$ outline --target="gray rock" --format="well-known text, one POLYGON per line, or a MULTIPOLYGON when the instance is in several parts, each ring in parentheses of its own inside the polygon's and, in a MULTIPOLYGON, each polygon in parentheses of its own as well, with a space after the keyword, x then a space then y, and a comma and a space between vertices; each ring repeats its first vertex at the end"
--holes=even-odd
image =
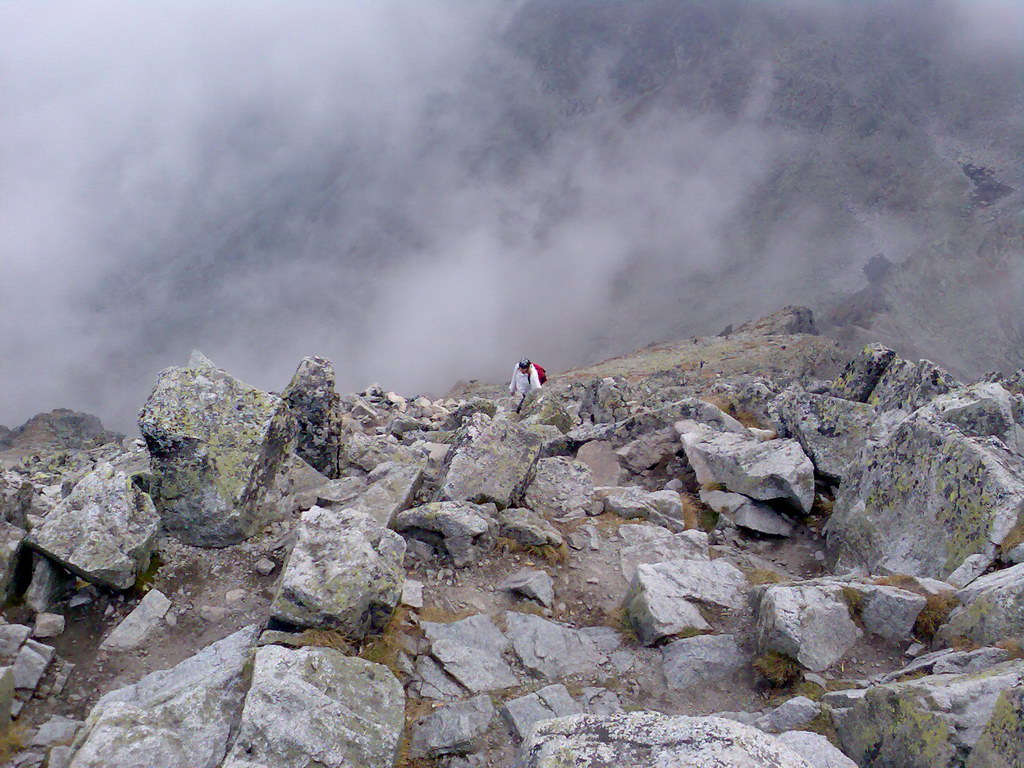
POLYGON ((755 726, 769 733, 779 733, 799 728, 808 724, 818 716, 822 709, 822 705, 803 696, 797 696, 788 700, 757 720, 755 726))
POLYGON ((776 651, 792 658, 811 671, 820 672, 836 664, 863 634, 851 618, 839 587, 824 585, 774 585, 764 590, 759 604, 757 624, 758 644, 760 652, 776 651))
POLYGON ((701 602, 732 609, 741 609, 745 604, 745 592, 749 584, 742 572, 723 560, 682 560, 671 562, 638 565, 624 602, 627 616, 642 641, 649 644, 690 629, 701 630, 710 628, 691 601, 701 602))
POLYGON ((349 657, 334 649, 308 647, 292 649, 271 645, 257 650, 250 688, 246 696, 237 735, 226 764, 231 765, 233 761, 277 768, 349 768, 355 766, 370 768, 392 768, 404 724, 405 697, 402 686, 387 667, 355 657, 349 657))
POLYGON ((15 657, 12 669, 16 688, 32 691, 36 689, 54 655, 54 648, 30 639, 25 641, 15 657))
POLYGON ((833 396, 863 403, 867 402, 879 379, 896 355, 894 351, 877 343, 866 346, 857 357, 852 360, 832 385, 831 392, 833 396))
POLYGON ((967 768, 1014 768, 1021 763, 1021 756, 1024 752, 1024 686, 1018 686, 1001 692, 991 716, 972 750, 967 768))
POLYGON ((393 519, 392 528, 406 536, 427 542, 440 553, 448 556, 457 568, 472 565, 483 555, 494 548, 497 530, 495 505, 448 501, 425 504, 400 513, 393 519))
POLYGON ((729 490, 760 500, 782 499, 804 512, 809 512, 814 502, 814 466, 795 440, 776 440, 762 443, 751 437, 728 433, 718 433, 699 429, 683 433, 681 437, 686 454, 700 483, 720 483, 729 490))
POLYGON ((413 727, 410 751, 412 755, 436 758, 446 755, 466 754, 475 751, 486 733, 496 712, 489 696, 480 695, 463 702, 458 702, 433 711, 413 727))
POLYGON ((151 673, 135 684, 106 694, 95 704, 73 746, 76 751, 68 768, 151 768, 156 765, 166 768, 218 768, 227 753, 229 739, 237 723, 248 681, 247 670, 258 634, 256 627, 249 627, 213 644, 170 669, 151 673))
POLYGON ((419 609, 423 608, 423 583, 412 579, 405 579, 403 586, 401 600, 402 604, 412 608, 419 609))
POLYGON ((41 725, 29 741, 29 746, 49 747, 62 744, 66 745, 71 743, 78 731, 83 725, 82 721, 75 720, 58 715, 54 715, 41 725))
POLYGON ((44 639, 58 636, 63 633, 65 626, 65 617, 59 614, 45 613, 41 613, 36 615, 35 625, 33 631, 33 636, 38 639, 44 639))
POLYGON ((619 714, 624 712, 620 699, 613 691, 599 687, 587 687, 582 690, 579 700, 585 711, 590 714, 603 715, 619 714))
MULTIPOLYGON (((914 768, 953 768, 964 764, 964 758, 991 728, 999 733, 998 739, 1019 743, 1022 721, 1020 711, 1007 706, 1006 695, 1020 690, 1024 677, 1024 660, 1014 660, 991 668, 981 673, 958 675, 932 675, 905 682, 873 686, 847 708, 832 711, 842 751, 859 764, 899 765, 914 768)), ((1011 761, 987 764, 1001 766, 1014 765, 1011 761)), ((971 766, 986 764, 968 761, 971 766)), ((1018 753, 1011 759, 1020 759, 1018 753)))
POLYGON ((953 649, 945 649, 921 655, 901 669, 892 671, 877 678, 877 682, 882 684, 900 681, 908 677, 928 675, 965 674, 974 674, 982 672, 1010 660, 1011 654, 1005 649, 993 647, 985 647, 967 651, 957 651, 953 649))
POLYGON ((32 631, 31 627, 17 624, 0 624, 0 660, 6 662, 14 659, 20 649, 25 642, 31 635, 32 631))
POLYGON ((387 463, 403 464, 418 463, 424 458, 418 451, 399 443, 391 435, 372 436, 353 431, 345 433, 339 456, 343 471, 347 467, 355 467, 367 473, 372 472, 381 465, 387 463))
POLYGON ((668 427, 654 432, 644 434, 614 451, 628 467, 637 473, 651 468, 674 457, 679 449, 678 437, 674 427, 668 427))
POLYGON ((565 686, 560 684, 553 684, 526 695, 507 701, 501 711, 516 735, 520 740, 525 738, 534 724, 540 721, 584 713, 584 708, 572 698, 565 686))
POLYGON ((1007 551, 1004 557, 1005 561, 1012 564, 1019 564, 1024 563, 1024 544, 1019 544, 1007 551))
POLYGON ((7 599, 10 595, 13 586, 15 571, 18 563, 23 541, 25 537, 25 530, 8 522, 0 521, 0 598, 7 599))
POLYGON ((937 397, 961 386, 959 382, 947 372, 928 360, 913 362, 896 357, 886 366, 866 402, 884 411, 896 409, 912 411, 937 397))
POLYGON ((349 638, 361 638, 370 633, 381 631, 390 619, 401 596, 404 571, 405 542, 399 535, 385 528, 365 514, 351 511, 334 512, 314 506, 301 515, 296 542, 285 564, 270 612, 273 617, 300 627, 316 627, 342 630, 349 638))
POLYGON ((262 505, 266 490, 271 487, 294 440, 296 426, 286 404, 280 397, 249 387, 208 362, 198 362, 195 367, 166 369, 159 374, 155 387, 139 415, 139 425, 151 457, 156 501, 164 527, 187 543, 198 546, 220 547, 240 542, 261 530, 271 512, 262 505))
POLYGON ((300 363, 291 381, 282 394, 297 422, 298 434, 296 453, 311 466, 329 478, 339 476, 339 449, 342 433, 341 415, 339 398, 335 390, 335 372, 331 361, 321 357, 306 357, 300 363))
POLYGON ((613 488, 599 487, 594 490, 598 499, 603 501, 604 511, 613 513, 626 519, 641 519, 648 520, 676 532, 680 532, 686 529, 683 513, 682 501, 678 491, 667 490, 650 492, 635 486, 613 488))
POLYGON ((959 589, 965 587, 976 579, 986 571, 993 560, 993 556, 990 550, 983 553, 976 553, 965 558, 955 570, 943 579, 950 585, 959 589))
POLYGON ((593 486, 617 486, 621 480, 623 472, 618 455, 608 441, 595 440, 586 443, 577 450, 576 459, 589 467, 592 475, 593 486))
POLYGON ((1024 564, 1020 564, 982 576, 955 594, 961 606, 954 610, 937 634, 947 642, 957 638, 966 638, 980 644, 990 645, 1009 637, 1024 637, 1024 564))
POLYGON ((124 472, 116 472, 110 464, 102 464, 77 484, 71 494, 50 513, 42 525, 32 530, 25 542, 87 581, 117 589, 128 589, 148 566, 154 548, 160 520, 149 496, 138 489, 124 472))
POLYGON ((537 463, 534 477, 527 488, 524 502, 526 506, 544 517, 553 517, 581 512, 589 513, 601 507, 595 498, 590 468, 582 462, 559 456, 541 459, 537 463))
POLYGON ((13 669, 11 666, 0 666, 0 733, 6 732, 11 722, 13 711, 13 707, 15 700, 15 689, 13 669))
POLYGON ((679 690, 695 685, 726 680, 747 666, 749 659, 732 635, 703 635, 673 641, 662 648, 662 666, 667 685, 670 689, 679 690))
POLYGON ((776 400, 776 407, 786 431, 799 442, 819 473, 837 482, 844 480, 858 460, 877 418, 873 406, 845 399, 788 390, 776 400))
POLYGON ((501 511, 498 515, 499 535, 510 539, 524 546, 531 547, 540 547, 544 546, 559 547, 563 546, 564 540, 560 533, 548 522, 531 510, 524 508, 510 508, 501 511))
POLYGON ((724 768, 815 768, 776 738, 731 720, 709 717, 668 716, 653 712, 633 712, 628 714, 607 716, 581 715, 544 721, 536 725, 520 749, 514 768, 558 768, 608 765, 617 768, 651 768, 655 766, 695 766, 724 768))
POLYGON ((540 437, 514 423, 504 420, 491 420, 481 414, 476 414, 467 421, 454 440, 443 468, 443 477, 438 492, 437 501, 465 501, 479 503, 494 503, 500 509, 519 505, 540 453, 542 441, 540 437))
POLYGON ((269 576, 276 568, 274 561, 267 558, 261 558, 254 564, 254 569, 260 576, 269 576))
POLYGON ((917 619, 927 600, 924 596, 902 589, 889 586, 869 585, 862 587, 858 585, 850 585, 863 593, 860 615, 861 623, 868 632, 893 641, 901 642, 909 639, 917 619))
POLYGON ((152 636, 160 627, 164 618, 171 606, 171 602, 161 591, 153 589, 148 592, 139 603, 110 633, 100 645, 100 650, 111 652, 121 652, 133 650, 150 640, 152 636))
POLYGON ((431 657, 424 655, 420 655, 415 660, 412 688, 421 698, 446 701, 463 697, 466 690, 443 670, 440 664, 431 657))
POLYGON ((1012 451, 1018 454, 1024 453, 1024 428, 1016 416, 1013 396, 998 383, 982 382, 958 389, 937 398, 924 407, 922 413, 933 419, 945 421, 956 427, 965 435, 976 437, 994 437, 999 439, 1012 451))
POLYGON ((554 595, 553 580, 546 572, 539 570, 528 570, 524 569, 513 574, 500 584, 500 588, 519 594, 536 601, 541 605, 549 608, 553 605, 554 595))
POLYGON ((840 568, 864 567, 870 572, 891 572, 939 578, 950 576, 970 555, 980 554, 992 562, 997 546, 1015 525, 1024 503, 1024 462, 994 438, 967 437, 952 425, 916 414, 902 421, 889 436, 866 449, 858 475, 842 485, 825 530, 830 548, 836 553, 840 568))
POLYGON ((609 627, 590 627, 577 629, 533 615, 509 611, 505 613, 507 624, 507 634, 518 657, 525 667, 536 675, 546 680, 556 680, 569 675, 592 672, 606 662, 610 654, 618 648, 621 642, 618 633, 609 627))
POLYGON ((445 671, 473 694, 512 687, 520 682, 502 655, 509 646, 509 641, 489 618, 481 613, 464 619, 446 624, 422 622, 421 626, 430 644, 430 653, 442 666, 445 671))
POLYGON ((817 733, 806 731, 794 730, 779 734, 777 739, 802 757, 814 768, 857 768, 857 764, 851 760, 838 749, 825 737, 817 733))
POLYGON ((689 530, 679 533, 672 533, 658 525, 627 525, 619 527, 619 535, 623 542, 619 552, 620 567, 623 575, 628 581, 632 581, 638 565, 681 560, 709 560, 707 533, 697 530, 689 530))
POLYGON ((32 553, 32 573, 30 582, 25 594, 25 604, 38 613, 44 613, 50 610, 54 603, 73 587, 75 579, 73 575, 44 556, 37 553, 32 553))
POLYGON ((366 490, 368 483, 365 477, 360 475, 340 478, 330 481, 318 490, 315 505, 327 508, 349 508, 366 490))
POLYGON ((50 749, 46 766, 46 768, 68 768, 73 752, 72 747, 62 746, 55 746, 50 749))
POLYGON ((793 534, 794 525, 792 521, 768 505, 754 500, 741 494, 718 491, 700 490, 700 499, 715 511, 737 526, 764 534, 787 537, 793 534))
POLYGON ((414 463, 398 464, 388 462, 378 466, 369 476, 370 484, 362 493, 347 506, 353 510, 367 514, 382 525, 389 526, 397 514, 409 508, 423 482, 423 465, 414 463))

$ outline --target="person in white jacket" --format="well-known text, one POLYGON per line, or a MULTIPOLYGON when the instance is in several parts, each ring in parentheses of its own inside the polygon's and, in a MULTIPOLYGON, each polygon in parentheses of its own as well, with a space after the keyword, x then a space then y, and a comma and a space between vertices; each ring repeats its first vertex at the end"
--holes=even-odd
POLYGON ((526 397, 529 392, 542 387, 535 367, 528 358, 523 358, 517 365, 514 370, 509 389, 511 397, 521 393, 523 396, 516 409, 518 414, 526 397))

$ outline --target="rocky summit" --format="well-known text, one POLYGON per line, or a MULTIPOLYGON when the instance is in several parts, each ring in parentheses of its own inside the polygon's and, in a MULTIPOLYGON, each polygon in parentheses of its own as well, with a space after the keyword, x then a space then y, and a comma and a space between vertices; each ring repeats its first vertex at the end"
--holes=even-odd
POLYGON ((109 433, 93 417, 56 410, 7 433, 0 457, 0 587, 7 598, 0 629, 0 751, 11 768, 545 768, 711 766, 721 768, 1009 768, 1024 763, 1024 373, 963 383, 927 360, 909 360, 876 343, 850 352, 817 332, 808 309, 791 308, 722 336, 659 344, 585 368, 558 372, 518 410, 501 383, 463 385, 444 398, 384 391, 336 392, 333 363, 306 357, 280 395, 250 387, 197 352, 185 366, 164 369, 139 413, 140 440, 109 433))

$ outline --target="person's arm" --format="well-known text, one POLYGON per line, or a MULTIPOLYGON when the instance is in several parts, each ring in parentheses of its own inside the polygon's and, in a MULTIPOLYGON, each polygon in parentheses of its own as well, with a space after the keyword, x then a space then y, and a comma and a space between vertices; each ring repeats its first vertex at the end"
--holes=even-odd
POLYGON ((518 366, 516 366, 513 371, 512 378, 509 387, 510 395, 514 395, 516 391, 516 378, 518 371, 518 366))
POLYGON ((531 364, 530 367, 530 383, 532 389, 538 389, 542 386, 539 380, 538 373, 537 375, 536 367, 531 364))

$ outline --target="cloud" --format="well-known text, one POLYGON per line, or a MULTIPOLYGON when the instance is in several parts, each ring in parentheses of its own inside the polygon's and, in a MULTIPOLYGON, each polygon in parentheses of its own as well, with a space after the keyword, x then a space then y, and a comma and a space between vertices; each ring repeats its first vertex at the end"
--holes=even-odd
MULTIPOLYGON (((5 278, 0 284, 0 422, 16 424, 36 411, 61 406, 91 410, 119 428, 128 429, 159 368, 182 362, 194 346, 247 381, 272 390, 285 385, 302 355, 323 354, 334 360, 346 390, 376 381, 407 392, 441 392, 459 378, 503 379, 512 362, 528 354, 553 371, 663 337, 708 332, 796 300, 814 303, 856 285, 863 260, 886 247, 896 260, 928 232, 921 214, 898 208, 924 176, 943 179, 922 126, 933 119, 943 135, 952 119, 923 102, 926 94, 906 56, 969 57, 979 71, 1001 34, 994 15, 965 2, 841 4, 804 0, 762 6, 744 3, 416 2, 155 2, 0 4, 0 258, 5 278), (856 131, 873 119, 884 129, 864 139, 856 131), (892 39, 881 39, 872 26, 888 20, 892 39), (891 163, 892 145, 911 159, 891 163), (825 128, 806 123, 831 114, 825 128)), ((981 120, 1006 108, 997 91, 971 106, 981 120)))

